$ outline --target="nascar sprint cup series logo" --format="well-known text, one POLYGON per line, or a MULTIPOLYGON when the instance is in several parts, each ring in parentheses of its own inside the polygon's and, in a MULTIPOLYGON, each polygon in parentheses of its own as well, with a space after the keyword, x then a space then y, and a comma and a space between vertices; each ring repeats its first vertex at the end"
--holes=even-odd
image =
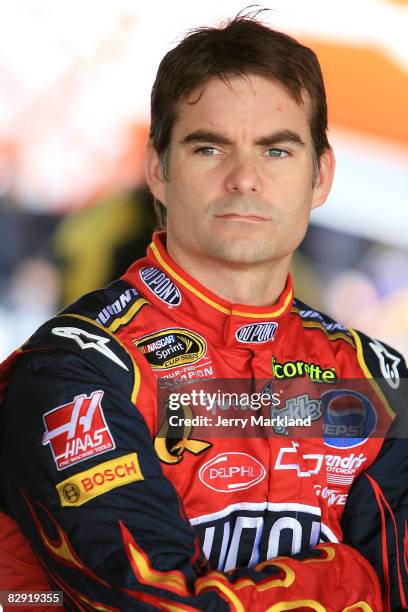
POLYGON ((190 330, 179 328, 168 328, 143 337, 138 340, 133 340, 140 351, 146 358, 154 370, 163 370, 187 364, 193 364, 204 356, 207 348, 205 340, 198 334, 190 330))

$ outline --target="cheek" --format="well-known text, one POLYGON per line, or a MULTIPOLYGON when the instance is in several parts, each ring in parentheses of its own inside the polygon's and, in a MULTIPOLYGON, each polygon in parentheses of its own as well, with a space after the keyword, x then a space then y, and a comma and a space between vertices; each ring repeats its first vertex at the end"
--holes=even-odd
POLYGON ((289 170, 285 175, 284 179, 281 184, 284 195, 299 206, 311 204, 313 193, 312 183, 313 179, 312 172, 311 173, 307 167, 304 170, 295 172, 289 170))
POLYGON ((176 168, 177 171, 170 176, 170 181, 167 187, 167 195, 178 209, 184 208, 188 211, 195 207, 198 207, 200 202, 207 201, 215 181, 205 173, 199 172, 189 163, 181 167, 176 168))
POLYGON ((193 210, 196 199, 194 185, 189 181, 182 174, 178 174, 176 178, 174 175, 170 175, 170 179, 166 184, 165 193, 168 217, 171 217, 178 226, 188 224, 190 218, 194 211, 193 210))

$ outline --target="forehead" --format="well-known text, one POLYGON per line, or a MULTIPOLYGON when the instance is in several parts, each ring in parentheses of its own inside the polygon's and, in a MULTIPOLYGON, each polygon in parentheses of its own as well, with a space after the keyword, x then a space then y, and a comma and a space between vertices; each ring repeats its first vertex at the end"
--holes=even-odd
POLYGON ((251 74, 240 76, 232 76, 225 81, 218 77, 213 77, 204 84, 196 88, 177 104, 174 128, 178 131, 208 127, 221 129, 225 131, 243 128, 250 129, 254 132, 262 132, 268 130, 287 128, 300 130, 305 138, 310 133, 310 100, 307 92, 303 92, 301 101, 297 102, 283 84, 262 76, 251 74))

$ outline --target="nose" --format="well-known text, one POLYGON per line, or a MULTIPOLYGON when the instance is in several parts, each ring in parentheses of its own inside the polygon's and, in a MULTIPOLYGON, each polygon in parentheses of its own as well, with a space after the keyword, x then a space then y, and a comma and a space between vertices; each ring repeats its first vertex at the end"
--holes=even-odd
POLYGON ((226 178, 226 187, 229 192, 243 195, 247 195, 257 193, 260 191, 261 181, 258 170, 256 160, 252 159, 248 156, 241 156, 233 160, 226 178))

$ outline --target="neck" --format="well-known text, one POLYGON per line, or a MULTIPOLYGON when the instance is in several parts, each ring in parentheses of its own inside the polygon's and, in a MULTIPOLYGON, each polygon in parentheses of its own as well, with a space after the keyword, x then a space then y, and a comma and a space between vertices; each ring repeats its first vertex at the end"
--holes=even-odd
POLYGON ((197 257, 192 253, 181 253, 174 244, 167 244, 167 251, 174 261, 191 276, 216 295, 234 304, 242 304, 261 307, 275 304, 284 289, 290 266, 291 254, 277 261, 262 262, 257 264, 240 264, 216 261, 209 258, 205 259, 201 256, 197 257))

